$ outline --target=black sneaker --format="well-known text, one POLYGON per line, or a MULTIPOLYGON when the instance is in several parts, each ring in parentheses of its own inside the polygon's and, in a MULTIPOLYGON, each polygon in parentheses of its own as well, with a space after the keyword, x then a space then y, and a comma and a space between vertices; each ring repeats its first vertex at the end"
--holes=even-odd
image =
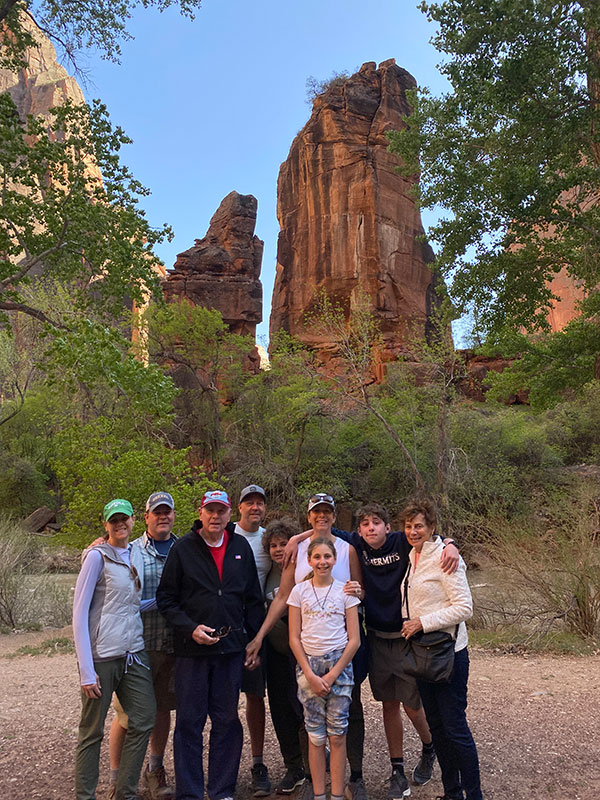
POLYGON ((298 794, 298 800, 314 800, 314 794, 312 782, 310 777, 304 780, 301 786, 300 790, 298 794))
POLYGON ((360 778, 355 781, 349 781, 345 789, 344 796, 347 800, 368 800, 366 785, 363 778, 360 778))
POLYGON ((435 753, 433 749, 430 751, 423 750, 419 761, 413 770, 412 777, 413 784, 421 786, 426 784, 431 780, 433 772, 433 768, 435 760, 435 753))
POLYGON ((252 780, 251 781, 251 790, 254 797, 262 797, 270 795, 272 790, 272 786, 268 774, 267 767, 263 764, 256 764, 251 769, 252 780))
POLYGON ((411 791, 408 780, 404 774, 398 770, 394 770, 389 780, 388 800, 402 800, 402 798, 409 797, 411 793, 411 791))
POLYGON ((305 781, 305 774, 303 769, 299 768, 300 769, 288 769, 286 773, 277 786, 275 790, 276 794, 285 795, 289 795, 299 786, 305 781))

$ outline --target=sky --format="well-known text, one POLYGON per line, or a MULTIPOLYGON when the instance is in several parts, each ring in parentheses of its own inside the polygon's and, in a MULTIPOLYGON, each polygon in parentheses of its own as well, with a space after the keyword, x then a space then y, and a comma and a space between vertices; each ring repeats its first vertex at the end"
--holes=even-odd
POLYGON ((141 202, 152 225, 168 223, 174 228, 174 240, 156 249, 168 269, 173 266, 177 254, 192 246, 195 239, 203 237, 220 202, 232 190, 258 198, 257 235, 265 241, 261 278, 263 285, 263 321, 257 332, 258 341, 266 345, 279 228, 276 217, 277 174, 294 137, 311 115, 306 99, 306 80, 310 75, 322 81, 336 72, 354 72, 363 62, 396 59, 397 64, 412 73, 419 84, 439 93, 447 87, 436 68, 440 56, 428 42, 435 30, 412 0, 305 0, 301 3, 279 0, 204 0, 193 22, 172 8, 161 14, 154 9, 138 10, 128 26, 135 39, 124 43, 120 65, 88 54, 82 65, 87 72, 86 99, 100 98, 107 105, 113 124, 122 126, 134 142, 122 151, 122 160, 153 194, 141 202))

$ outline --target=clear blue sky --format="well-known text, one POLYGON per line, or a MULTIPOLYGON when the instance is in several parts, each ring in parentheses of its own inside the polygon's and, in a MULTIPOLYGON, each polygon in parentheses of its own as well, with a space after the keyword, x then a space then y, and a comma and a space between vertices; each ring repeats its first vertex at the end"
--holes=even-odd
POLYGON ((90 81, 85 90, 88 100, 99 96, 107 105, 114 124, 121 125, 135 142, 123 151, 123 160, 153 194, 143 202, 151 224, 171 223, 175 232, 174 240, 157 251, 169 269, 178 253, 188 248, 205 233, 210 219, 224 196, 233 190, 258 197, 257 235, 265 242, 261 279, 263 284, 263 322, 258 331, 259 341, 266 342, 276 259, 278 225, 276 217, 276 184, 280 163, 286 158, 291 142, 310 115, 305 86, 308 75, 325 80, 335 71, 353 71, 364 62, 392 59, 413 74, 419 83, 440 92, 445 86, 435 67, 440 57, 428 42, 434 30, 412 0, 305 0, 301 4, 280 0, 204 0, 192 23, 173 9, 161 14, 152 9, 138 11, 129 24, 135 40, 124 44, 120 66, 90 56, 85 63, 90 81))

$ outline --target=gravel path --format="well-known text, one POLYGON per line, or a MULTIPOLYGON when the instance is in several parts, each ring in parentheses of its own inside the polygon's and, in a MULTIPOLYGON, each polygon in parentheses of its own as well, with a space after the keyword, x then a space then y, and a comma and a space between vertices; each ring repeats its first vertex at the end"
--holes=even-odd
MULTIPOLYGON (((557 798, 596 800, 600 795, 600 656, 572 657, 496 655, 477 650, 472 654, 469 717, 480 755, 485 800, 550 800, 557 798)), ((0 635, 0 684, 3 688, 0 715, 0 800, 60 800, 73 797, 73 753, 76 740, 79 710, 78 679, 74 655, 2 657, 25 644, 35 644, 59 631, 30 634, 0 635)), ((365 776, 371 800, 385 800, 389 767, 381 721, 380 704, 372 699, 366 682, 363 687, 367 735, 365 754, 365 776)), ((275 737, 269 722, 265 751, 267 764, 275 780, 282 774, 275 737)), ((248 800, 249 754, 245 747, 236 800, 248 800)), ((408 766, 415 763, 419 750, 416 736, 407 721, 405 753, 408 766)), ((438 779, 424 787, 412 789, 415 800, 432 800, 442 792, 438 779)), ((106 747, 103 747, 101 781, 98 797, 103 798, 108 770, 106 747)))

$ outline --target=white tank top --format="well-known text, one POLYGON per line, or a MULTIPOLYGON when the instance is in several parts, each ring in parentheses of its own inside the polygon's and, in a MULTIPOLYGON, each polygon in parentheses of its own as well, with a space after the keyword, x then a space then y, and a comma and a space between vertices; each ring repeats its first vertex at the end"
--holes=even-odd
MULTIPOLYGON (((336 538, 334 543, 337 555, 336 563, 332 570, 332 574, 333 578, 343 583, 350 579, 349 552, 350 546, 346 541, 336 538)), ((312 570, 308 561, 308 557, 307 553, 309 544, 311 540, 310 537, 299 543, 297 551, 297 559, 295 571, 295 582, 300 584, 312 570)))

